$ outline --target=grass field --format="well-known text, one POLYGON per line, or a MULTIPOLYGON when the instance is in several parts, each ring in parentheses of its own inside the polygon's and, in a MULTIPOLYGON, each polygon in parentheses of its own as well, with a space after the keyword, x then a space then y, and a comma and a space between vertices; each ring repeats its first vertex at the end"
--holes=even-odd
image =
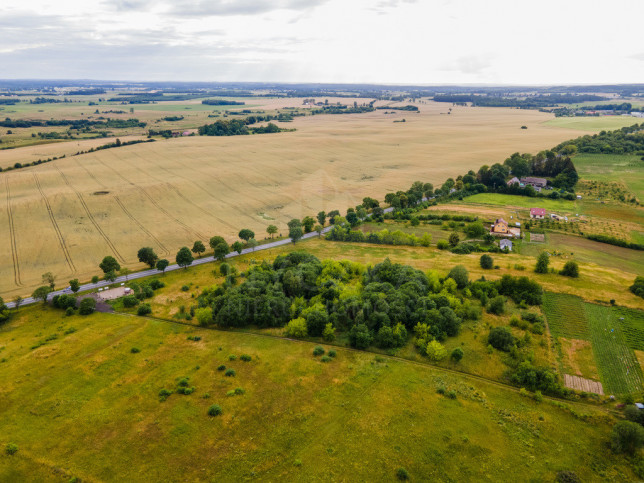
POLYGON ((544 125, 559 128, 568 128, 577 130, 588 131, 615 130, 622 127, 631 126, 635 124, 639 124, 640 119, 628 116, 600 116, 598 117, 560 117, 547 121, 544 125))
POLYGON ((574 213, 578 211, 577 201, 561 200, 555 200, 547 198, 533 198, 524 196, 499 194, 493 193, 481 193, 465 198, 458 203, 471 204, 483 204, 504 207, 508 208, 513 207, 528 209, 535 207, 544 208, 549 211, 551 210, 562 213, 574 213))
POLYGON ((619 394, 643 391, 644 387, 644 376, 633 349, 640 349, 644 335, 644 312, 611 307, 583 302, 580 298, 564 294, 546 294, 543 307, 553 337, 591 341, 595 362, 606 394, 619 394), (624 316, 624 321, 619 320, 624 316))
MULTIPOLYGON (((97 263, 109 253, 131 268, 137 268, 136 251, 142 246, 152 246, 160 255, 172 257, 180 247, 219 234, 232 241, 242 227, 252 228, 261 240, 268 224, 277 224, 282 231, 289 219, 356 205, 366 196, 382 197, 388 191, 406 189, 415 179, 440 183, 445 179, 517 150, 536 151, 570 137, 570 131, 540 127, 548 114, 515 109, 453 108, 451 116, 440 115, 445 106, 433 103, 420 105, 421 114, 406 115, 407 123, 392 123, 392 116, 379 111, 362 115, 330 115, 308 116, 287 124, 297 132, 268 135, 217 138, 188 137, 112 149, 61 160, 36 167, 0 174, 1 224, 10 228, 0 234, 0 271, 10 275, 0 280, 0 293, 6 297, 30 293, 39 283, 42 272, 53 271, 61 281, 76 277, 86 279, 97 273, 97 263), (531 129, 521 130, 520 125, 528 125, 531 129)), ((279 100, 267 100, 267 108, 276 106, 279 100)), ((289 99, 288 103, 301 104, 301 100, 289 99)))
POLYGON ((579 154, 573 158, 575 166, 581 178, 585 180, 591 180, 623 183, 631 193, 635 194, 640 200, 644 199, 644 161, 641 160, 641 156, 631 155, 584 154, 579 154))
POLYGON ((61 318, 60 313, 35 307, 22 310, 17 318, 0 328, 1 345, 0 443, 14 442, 20 448, 14 456, 0 455, 0 479, 7 481, 41 480, 68 481, 72 476, 88 481, 238 481, 248 479, 303 481, 394 481, 397 468, 406 468, 412 481, 431 479, 494 481, 507 479, 553 481, 558 470, 574 470, 582 481, 600 479, 633 480, 626 458, 605 451, 612 419, 591 406, 555 407, 546 400, 539 403, 496 385, 441 372, 437 369, 339 349, 335 358, 327 364, 312 356, 313 345, 250 335, 203 330, 135 317, 99 314, 61 318), (162 403, 158 395, 162 388, 174 390, 183 377, 196 389, 191 395, 172 394, 162 403), (221 416, 209 417, 206 410, 215 403, 224 410, 221 416), (236 377, 226 377, 216 368, 221 364, 236 371, 236 377), (436 393, 439 386, 455 393, 455 400, 436 393), (241 395, 225 395, 236 387, 243 389, 241 395), (240 354, 251 355, 250 363, 239 360, 240 354), (186 337, 200 335, 197 343, 186 337))

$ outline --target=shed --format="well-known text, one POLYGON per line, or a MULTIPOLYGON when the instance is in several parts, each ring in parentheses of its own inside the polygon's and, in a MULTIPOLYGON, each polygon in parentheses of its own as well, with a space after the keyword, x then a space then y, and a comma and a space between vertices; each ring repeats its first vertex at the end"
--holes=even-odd
POLYGON ((504 239, 500 240, 500 248, 502 249, 506 249, 506 248, 510 251, 512 251, 512 241, 507 239, 504 239))

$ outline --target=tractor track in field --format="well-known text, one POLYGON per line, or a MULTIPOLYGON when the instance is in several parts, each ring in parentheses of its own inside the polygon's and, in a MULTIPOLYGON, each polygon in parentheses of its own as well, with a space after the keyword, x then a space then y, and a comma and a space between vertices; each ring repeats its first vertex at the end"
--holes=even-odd
MULTIPOLYGON (((415 361, 398 356, 394 356, 337 345, 332 343, 324 342, 325 345, 349 352, 364 354, 372 354, 381 358, 413 365, 440 372, 447 373, 461 377, 474 380, 512 391, 520 394, 521 388, 506 383, 470 373, 449 368, 437 366, 426 363, 415 361)), ((239 334, 261 338, 267 338, 299 343, 304 344, 318 345, 320 343, 311 341, 291 338, 268 334, 264 334, 253 332, 229 330, 213 327, 206 327, 176 320, 167 319, 153 316, 142 316, 120 312, 113 312, 117 316, 144 318, 161 322, 178 325, 200 330, 206 330, 239 334)), ((588 402, 578 401, 574 401, 543 395, 544 399, 570 405, 587 408, 592 408, 609 414, 616 415, 620 413, 610 408, 604 408, 588 402)))
POLYGON ((118 196, 114 196, 113 198, 117 203, 124 213, 129 218, 160 247, 163 254, 167 256, 170 252, 162 243, 159 239, 148 230, 132 215, 118 196))
POLYGON ((65 183, 76 195, 79 201, 83 207, 90 221, 94 226, 99 233, 107 244, 113 251, 114 254, 119 258, 122 263, 127 262, 124 258, 119 252, 116 247, 98 224, 91 213, 85 201, 82 196, 82 194, 73 187, 66 176, 54 162, 54 166, 57 170, 65 183))
POLYGON ((110 169, 126 183, 130 185, 136 189, 144 195, 150 202, 154 206, 166 216, 174 221, 182 227, 186 232, 192 236, 199 238, 205 239, 205 236, 197 232, 181 221, 172 215, 166 210, 157 203, 152 197, 144 188, 128 180, 115 169, 97 158, 94 158, 105 167, 110 169))
POLYGON ((5 175, 6 201, 6 206, 10 236, 11 250, 14 275, 14 280, 17 286, 20 287, 24 286, 21 281, 20 276, 20 271, 17 250, 17 246, 13 216, 11 208, 11 199, 9 183, 9 177, 5 175))
POLYGON ((66 245, 66 243, 61 230, 57 222, 56 222, 54 214, 48 199, 45 194, 41 186, 40 182, 36 173, 34 171, 33 176, 37 188, 40 193, 42 198, 45 203, 49 216, 57 236, 67 264, 71 270, 72 273, 76 273, 76 268, 66 245))

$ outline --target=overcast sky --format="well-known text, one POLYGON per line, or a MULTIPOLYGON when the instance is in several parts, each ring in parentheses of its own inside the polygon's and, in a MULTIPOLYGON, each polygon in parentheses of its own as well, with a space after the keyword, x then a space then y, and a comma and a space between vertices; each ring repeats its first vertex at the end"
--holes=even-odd
POLYGON ((130 80, 245 81, 440 84, 447 83, 536 84, 644 82, 644 0, 350 0, 19 0, 0 3, 0 78, 36 78, 130 80))

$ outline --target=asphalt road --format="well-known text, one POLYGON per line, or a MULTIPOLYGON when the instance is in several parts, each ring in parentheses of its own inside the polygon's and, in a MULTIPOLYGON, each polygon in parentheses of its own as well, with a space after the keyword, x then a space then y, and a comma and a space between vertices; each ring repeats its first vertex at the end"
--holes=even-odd
MULTIPOLYGON (((79 292, 88 291, 109 286, 117 286, 128 281, 158 275, 160 272, 156 269, 150 269, 133 273, 124 276, 119 276, 112 282, 104 281, 100 281, 96 283, 89 283, 81 285, 79 292)), ((281 246, 287 245, 293 241, 289 238, 257 246, 255 249, 247 248, 242 250, 241 255, 248 254, 281 246)), ((216 261, 212 255, 204 258, 195 259, 190 266, 200 265, 216 261)), ((65 294, 72 294, 71 290, 62 289, 51 292, 48 296, 48 300, 56 295, 65 294)), ((31 297, 26 297, 20 303, 21 306, 38 302, 31 297)), ((303 235, 302 240, 312 238, 318 236, 317 232, 312 232, 303 235)), ((182 269, 176 264, 172 264, 167 267, 166 272, 182 269)), ((225 258, 233 258, 239 256, 240 254, 236 252, 230 252, 225 258)), ((322 231, 323 234, 329 232, 334 226, 326 226, 322 231)), ((14 308, 15 302, 6 302, 7 307, 14 308)), ((384 209, 385 214, 394 210, 392 207, 384 209)))

